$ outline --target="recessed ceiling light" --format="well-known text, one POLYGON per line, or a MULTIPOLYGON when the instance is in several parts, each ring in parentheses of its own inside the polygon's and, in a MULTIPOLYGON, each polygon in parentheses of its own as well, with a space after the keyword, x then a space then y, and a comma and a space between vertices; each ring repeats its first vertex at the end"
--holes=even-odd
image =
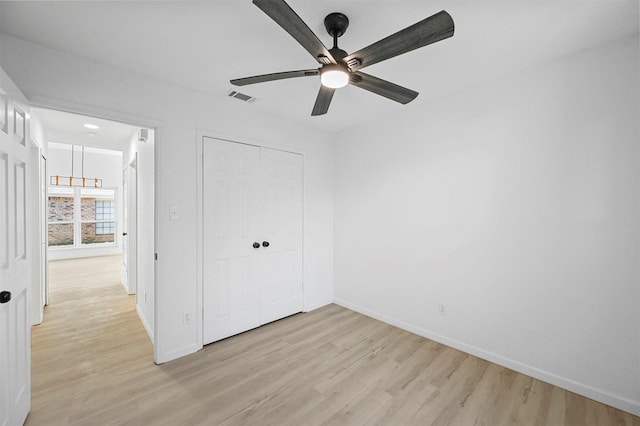
POLYGON ((99 126, 92 124, 84 124, 84 127, 90 129, 99 129, 99 126))

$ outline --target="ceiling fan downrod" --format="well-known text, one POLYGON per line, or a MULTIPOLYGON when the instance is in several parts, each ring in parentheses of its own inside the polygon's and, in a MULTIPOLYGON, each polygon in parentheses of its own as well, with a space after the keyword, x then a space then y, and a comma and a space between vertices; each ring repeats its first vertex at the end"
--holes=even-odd
POLYGON ((336 49, 338 48, 338 38, 342 36, 346 31, 349 25, 349 21, 346 15, 338 12, 334 12, 326 16, 324 20, 324 24, 327 31, 333 38, 333 48, 336 49))

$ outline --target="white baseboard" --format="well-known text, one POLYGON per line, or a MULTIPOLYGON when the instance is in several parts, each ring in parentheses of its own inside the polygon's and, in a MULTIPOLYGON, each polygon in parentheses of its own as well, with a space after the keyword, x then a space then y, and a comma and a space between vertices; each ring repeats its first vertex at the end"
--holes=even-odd
POLYGON ((83 248, 69 247, 59 247, 49 248, 47 253, 48 257, 48 260, 59 260, 79 258, 102 256, 122 254, 122 247, 118 245, 107 245, 109 246, 81 247, 83 248))
POLYGON ((328 300, 318 303, 314 303, 313 305, 305 306, 303 312, 309 312, 318 309, 322 307, 330 304, 334 302, 332 300, 328 300))
POLYGON ((149 325, 145 317, 142 312, 141 308, 137 303, 136 306, 136 311, 152 343, 154 342, 154 336, 152 328, 149 325))
POLYGON ((162 364, 196 352, 202 349, 203 347, 196 344, 191 344, 193 345, 188 345, 173 351, 166 353, 161 354, 156 352, 154 347, 154 362, 157 364, 162 364))
POLYGON ((640 416, 640 401, 633 401, 567 378, 550 373, 545 371, 485 350, 481 348, 464 343, 433 332, 429 330, 395 319, 341 299, 335 299, 334 303, 373 318, 437 342, 518 372, 581 395, 630 413, 640 416))

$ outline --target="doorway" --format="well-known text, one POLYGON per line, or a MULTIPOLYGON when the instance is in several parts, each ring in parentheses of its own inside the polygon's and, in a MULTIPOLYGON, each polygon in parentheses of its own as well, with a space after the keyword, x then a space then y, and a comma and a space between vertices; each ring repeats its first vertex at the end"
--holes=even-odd
MULTIPOLYGON (((129 124, 83 115, 42 108, 33 108, 32 113, 39 120, 46 132, 47 189, 45 196, 45 203, 48 247, 46 251, 50 262, 58 262, 64 259, 86 260, 88 281, 91 273, 100 274, 92 260, 102 257, 116 256, 119 261, 120 274, 123 293, 133 295, 143 291, 144 297, 135 297, 135 309, 149 336, 153 341, 154 295, 154 261, 139 263, 138 251, 142 248, 137 243, 139 237, 145 239, 142 249, 154 252, 154 209, 155 163, 154 130, 129 124), (138 186, 143 185, 145 193, 141 207, 138 206, 138 186), (147 219, 144 226, 138 226, 141 211, 147 219), (122 179, 127 169, 127 180, 122 179), (145 182, 140 182, 141 171, 145 182), (130 234, 136 239, 131 242, 130 234)), ((47 301, 49 283, 45 282, 42 290, 47 301)))

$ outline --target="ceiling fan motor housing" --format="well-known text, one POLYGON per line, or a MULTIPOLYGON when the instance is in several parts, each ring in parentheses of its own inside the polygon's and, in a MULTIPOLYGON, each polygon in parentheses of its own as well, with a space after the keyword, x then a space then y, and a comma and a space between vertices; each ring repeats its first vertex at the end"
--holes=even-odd
POLYGON ((345 33, 349 25, 349 21, 346 15, 338 12, 334 12, 326 16, 324 20, 324 24, 327 31, 331 36, 335 38, 340 37, 345 33))
POLYGON ((339 62, 348 55, 347 52, 337 47, 335 47, 329 50, 329 51, 334 59, 339 62))

